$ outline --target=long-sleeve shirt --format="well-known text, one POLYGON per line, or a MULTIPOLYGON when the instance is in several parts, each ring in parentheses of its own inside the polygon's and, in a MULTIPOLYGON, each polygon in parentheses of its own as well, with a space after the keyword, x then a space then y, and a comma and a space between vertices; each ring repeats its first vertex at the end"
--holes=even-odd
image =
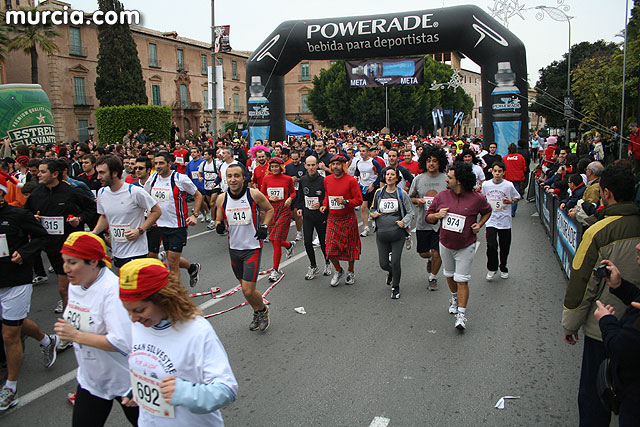
POLYGON ((355 208, 361 205, 363 201, 361 188, 356 179, 349 175, 345 174, 338 178, 331 174, 324 178, 325 196, 322 204, 329 208, 329 214, 339 216, 352 214, 355 208), (342 205, 332 202, 336 196, 349 201, 347 205, 342 205))
POLYGON ((262 183, 261 191, 268 199, 274 195, 278 197, 277 203, 282 202, 291 197, 292 199, 296 197, 296 192, 294 188, 293 181, 291 177, 281 173, 276 175, 270 174, 265 176, 262 183))

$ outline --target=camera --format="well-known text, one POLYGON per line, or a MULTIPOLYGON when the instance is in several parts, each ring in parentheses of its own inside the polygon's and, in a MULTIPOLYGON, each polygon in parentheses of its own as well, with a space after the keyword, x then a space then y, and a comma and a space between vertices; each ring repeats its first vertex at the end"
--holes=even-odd
POLYGON ((601 280, 605 278, 610 276, 611 271, 607 269, 607 264, 603 264, 593 269, 593 275, 599 280, 601 280))

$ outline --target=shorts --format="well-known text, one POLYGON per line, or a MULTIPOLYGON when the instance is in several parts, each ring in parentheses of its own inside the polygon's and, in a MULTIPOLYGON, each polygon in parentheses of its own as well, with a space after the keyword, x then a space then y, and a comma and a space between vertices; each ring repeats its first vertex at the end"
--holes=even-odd
POLYGON ((363 202, 368 202, 368 203, 369 208, 372 204, 375 192, 375 188, 373 191, 363 193, 363 202))
POLYGON ((187 227, 174 228, 166 227, 158 227, 159 231, 161 235, 164 248, 165 251, 169 251, 179 253, 181 253, 187 241, 187 227))
POLYGON ((219 187, 209 190, 204 190, 204 194, 209 197, 213 195, 214 194, 219 194, 221 193, 221 189, 219 187))
POLYGON ((129 257, 124 258, 112 257, 112 262, 113 266, 117 268, 121 268, 123 266, 127 263, 133 260, 147 257, 147 254, 142 255, 129 257))
POLYGON ((4 288, 0 288, 0 306, 2 313, 2 319, 3 323, 12 326, 19 326, 26 317, 30 309, 32 290, 32 284, 28 284, 4 288))
POLYGON ((257 280, 260 267, 261 254, 262 250, 261 248, 244 250, 229 249, 231 263, 233 272, 237 280, 246 282, 255 283, 257 280))
POLYGON ((427 253, 432 250, 439 251, 439 231, 429 230, 416 230, 417 249, 417 253, 427 253))
POLYGON ((44 250, 51 265, 57 275, 65 275, 63 267, 63 260, 60 251, 63 248, 45 248, 44 250))
POLYGON ((464 248, 456 250, 449 249, 440 243, 440 256, 442 260, 443 274, 446 277, 453 277, 454 281, 459 283, 464 282, 469 282, 471 275, 473 261, 478 243, 477 241, 472 244, 464 248))
POLYGON ((146 233, 148 242, 148 251, 151 253, 159 253, 160 248, 161 235, 158 226, 153 226, 148 229, 146 233))

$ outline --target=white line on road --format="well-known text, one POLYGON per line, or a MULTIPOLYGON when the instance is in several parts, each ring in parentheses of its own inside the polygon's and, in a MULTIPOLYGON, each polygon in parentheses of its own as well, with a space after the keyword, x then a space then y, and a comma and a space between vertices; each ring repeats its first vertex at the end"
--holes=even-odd
POLYGON ((74 379, 76 376, 77 369, 75 369, 51 381, 19 398, 20 399, 17 408, 24 406, 61 386, 74 379))
POLYGON ((372 421, 369 427, 387 427, 390 421, 390 419, 382 417, 375 417, 372 421))

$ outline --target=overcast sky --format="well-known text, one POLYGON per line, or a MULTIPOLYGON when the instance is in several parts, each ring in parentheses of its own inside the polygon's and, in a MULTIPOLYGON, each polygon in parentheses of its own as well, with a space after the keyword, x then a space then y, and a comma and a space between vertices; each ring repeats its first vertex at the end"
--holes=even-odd
MULTIPOLYGON (((486 10, 494 4, 493 0, 468 1, 450 0, 404 0, 400 2, 392 1, 349 0, 309 0, 303 1, 281 0, 269 0, 215 1, 215 25, 230 25, 230 42, 233 49, 252 51, 283 21, 290 20, 377 14, 429 9, 473 3, 486 10)), ((188 0, 184 1, 166 0, 123 0, 125 8, 139 10, 143 18, 142 26, 161 31, 176 31, 182 36, 204 41, 211 41, 211 2, 206 0, 188 0)), ((622 42, 622 37, 616 37, 625 26, 625 0, 513 0, 527 8, 540 5, 553 6, 563 2, 571 7, 567 14, 575 17, 571 22, 571 43, 603 39, 607 41, 622 42)), ((509 20, 509 29, 521 39, 526 46, 529 81, 533 87, 538 78, 538 70, 561 57, 568 49, 568 26, 566 22, 557 22, 547 16, 541 21, 536 20, 534 10, 522 12, 525 21, 516 15, 509 20)), ((71 7, 89 12, 97 9, 97 0, 71 0, 71 7)), ((463 62, 463 69, 480 70, 469 59, 463 62)), ((633 0, 629 0, 629 9, 633 7, 633 0)))

